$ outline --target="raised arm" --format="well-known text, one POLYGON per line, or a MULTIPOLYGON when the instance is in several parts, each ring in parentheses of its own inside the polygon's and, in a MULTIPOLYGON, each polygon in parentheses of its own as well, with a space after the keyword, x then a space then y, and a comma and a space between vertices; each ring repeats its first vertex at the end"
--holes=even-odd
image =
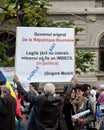
POLYGON ((34 99, 35 98, 27 93, 29 92, 25 91, 25 90, 22 86, 19 80, 19 78, 16 74, 13 79, 13 82, 16 83, 17 87, 17 88, 19 92, 22 96, 27 102, 32 102, 34 99))
POLYGON ((61 95, 64 99, 65 99, 70 95, 72 90, 75 86, 75 85, 77 82, 77 77, 75 76, 73 76, 67 88, 61 95))

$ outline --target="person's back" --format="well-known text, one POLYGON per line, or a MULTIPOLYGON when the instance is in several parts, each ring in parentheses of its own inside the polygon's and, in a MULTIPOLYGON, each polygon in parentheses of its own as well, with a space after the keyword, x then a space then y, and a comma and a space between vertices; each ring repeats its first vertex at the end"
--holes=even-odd
POLYGON ((4 128, 5 123, 5 119, 8 113, 4 105, 2 98, 0 96, 0 130, 3 130, 4 128))
POLYGON ((58 116, 61 110, 62 100, 60 97, 54 97, 54 94, 53 94, 55 90, 55 86, 54 88, 53 84, 48 83, 45 88, 47 90, 43 90, 45 91, 45 94, 41 96, 40 96, 34 100, 33 99, 33 103, 34 105, 33 110, 31 114, 31 116, 28 127, 28 128, 26 129, 31 130, 29 129, 34 130, 32 129, 36 130, 34 129, 38 130, 42 130, 43 128, 48 130, 49 129, 56 130, 56 129, 58 126, 58 116), (46 87, 51 87, 47 89, 47 88, 46 87))
POLYGON ((36 99, 34 103, 35 103, 32 113, 32 116, 30 120, 30 125, 28 126, 28 130, 30 129, 34 129, 35 130, 36 127, 36 130, 40 130, 44 128, 45 130, 45 128, 49 129, 47 128, 54 130, 57 128, 58 122, 58 116, 60 112, 60 108, 61 110, 60 106, 62 105, 62 101, 60 97, 54 97, 54 96, 50 94, 45 94, 47 95, 39 96, 41 97, 37 98, 37 102, 36 99))

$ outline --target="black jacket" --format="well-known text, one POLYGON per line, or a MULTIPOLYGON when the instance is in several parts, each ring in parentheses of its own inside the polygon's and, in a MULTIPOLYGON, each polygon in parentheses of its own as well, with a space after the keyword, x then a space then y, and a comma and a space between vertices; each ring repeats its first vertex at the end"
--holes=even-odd
POLYGON ((63 113, 65 116, 65 120, 68 130, 74 130, 72 122, 72 115, 76 114, 75 113, 73 107, 73 106, 70 101, 66 101, 64 104, 63 109, 63 113))
POLYGON ((27 130, 58 130, 59 120, 59 118, 61 110, 62 105, 66 98, 70 94, 73 87, 74 87, 73 84, 70 84, 66 91, 59 96, 58 97, 54 97, 53 95, 49 93, 45 95, 37 97, 34 97, 28 94, 29 93, 25 91, 22 87, 20 83, 18 81, 17 86, 18 91, 22 94, 22 95, 25 99, 27 101, 31 103, 34 103, 34 105, 30 120, 28 126, 27 130))
POLYGON ((16 112, 16 102, 14 97, 9 94, 8 94, 3 98, 1 99, 0 104, 0 130, 16 130, 15 120, 16 112))
POLYGON ((4 105, 2 98, 0 98, 0 130, 3 129, 4 129, 5 122, 4 124, 4 122, 6 117, 8 113, 5 106, 4 105))

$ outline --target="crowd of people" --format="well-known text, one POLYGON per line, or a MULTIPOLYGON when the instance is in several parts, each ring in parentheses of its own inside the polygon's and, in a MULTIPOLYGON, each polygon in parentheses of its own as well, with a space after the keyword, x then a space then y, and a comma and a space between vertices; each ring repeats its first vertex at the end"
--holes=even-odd
POLYGON ((102 112, 100 114, 104 112, 104 86, 103 84, 98 87, 92 86, 89 84, 77 84, 77 80, 76 76, 73 76, 73 77, 68 85, 64 88, 62 93, 60 93, 60 95, 55 92, 56 88, 54 84, 50 83, 47 83, 44 85, 42 93, 37 92, 37 83, 30 83, 29 86, 29 92, 25 91, 25 90, 20 82, 19 77, 15 75, 13 79, 13 80, 16 85, 15 89, 14 87, 13 89, 16 97, 12 97, 10 90, 5 84, 6 83, 0 80, 0 130, 97 130, 96 125, 97 120, 98 112, 102 112), (79 114, 79 116, 81 112, 86 112, 84 111, 89 110, 89 113, 83 115, 73 119, 73 115, 79 114))

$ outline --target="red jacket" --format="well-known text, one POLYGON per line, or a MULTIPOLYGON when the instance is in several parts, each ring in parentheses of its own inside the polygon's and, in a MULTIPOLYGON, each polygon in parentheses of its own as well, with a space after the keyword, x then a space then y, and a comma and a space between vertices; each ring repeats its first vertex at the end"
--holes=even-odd
POLYGON ((20 109, 21 109, 21 104, 17 96, 16 98, 16 113, 17 117, 22 118, 23 115, 20 109))

